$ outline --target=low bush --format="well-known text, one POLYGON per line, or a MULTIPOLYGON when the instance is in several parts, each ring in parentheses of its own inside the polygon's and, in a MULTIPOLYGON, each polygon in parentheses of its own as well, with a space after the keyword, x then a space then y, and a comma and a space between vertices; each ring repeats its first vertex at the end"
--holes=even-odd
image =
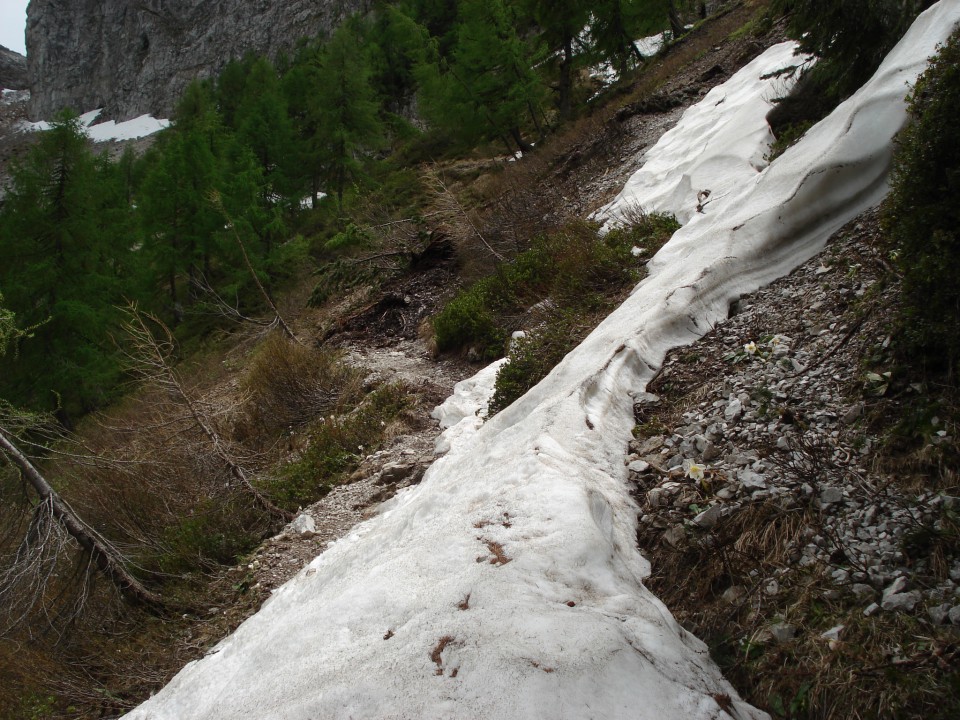
POLYGON ((308 444, 297 459, 276 472, 264 488, 279 504, 292 510, 309 504, 321 498, 335 486, 344 481, 349 473, 355 470, 365 455, 375 450, 388 436, 397 419, 411 402, 405 387, 399 384, 389 384, 374 390, 354 410, 342 415, 332 415, 321 419, 312 425, 307 434, 308 444))
POLYGON ((576 343, 580 335, 573 316, 570 312, 559 312, 541 327, 514 341, 507 355, 509 361, 502 366, 497 375, 494 394, 489 405, 489 415, 493 415, 509 406, 546 376, 563 358, 576 343))
POLYGON ((602 235, 596 224, 579 221, 569 224, 554 232, 538 236, 530 249, 499 265, 493 274, 477 281, 457 294, 431 321, 438 351, 442 352, 457 351, 472 347, 479 358, 488 360, 503 356, 506 342, 512 332, 531 320, 527 312, 531 307, 548 299, 550 305, 564 312, 587 314, 604 310, 624 289, 641 279, 644 263, 672 234, 679 226, 671 216, 635 213, 624 226, 602 235))
POLYGON ((301 425, 320 416, 339 411, 346 404, 356 402, 362 395, 363 373, 340 362, 336 353, 294 343, 278 332, 273 332, 257 349, 243 382, 243 388, 248 395, 247 412, 253 422, 270 435, 301 425))

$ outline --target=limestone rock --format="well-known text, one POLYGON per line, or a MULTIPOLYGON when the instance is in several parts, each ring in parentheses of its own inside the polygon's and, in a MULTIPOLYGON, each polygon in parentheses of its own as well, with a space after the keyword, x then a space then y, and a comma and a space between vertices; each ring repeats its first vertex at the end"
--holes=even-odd
POLYGON ((892 594, 883 598, 881 605, 884 610, 899 612, 911 612, 921 599, 921 593, 915 590, 907 592, 892 594))
POLYGON ((716 525, 721 516, 721 505, 713 505, 701 512, 693 519, 693 523, 698 526, 705 529, 709 529, 716 525))
POLYGON ((304 513, 297 516, 289 527, 289 534, 307 538, 312 537, 316 535, 316 525, 312 516, 304 513))
POLYGON ((0 45, 0 87, 7 89, 15 90, 26 89, 28 86, 27 69, 27 63, 26 58, 18 53, 0 45))
POLYGON ((345 18, 366 5, 360 0, 93 0, 32 0, 29 5, 26 35, 27 65, 31 94, 29 113, 33 119, 47 119, 66 106, 81 112, 103 107, 106 116, 122 121, 148 112, 160 117, 169 117, 179 96, 192 80, 215 76, 230 59, 252 52, 275 57, 280 51, 293 49, 300 38, 328 34, 345 18))

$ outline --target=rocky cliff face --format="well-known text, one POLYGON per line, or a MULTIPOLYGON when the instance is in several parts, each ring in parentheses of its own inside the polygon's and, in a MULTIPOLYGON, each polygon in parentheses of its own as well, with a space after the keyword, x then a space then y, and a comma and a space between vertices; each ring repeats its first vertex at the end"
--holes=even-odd
POLYGON ((31 93, 30 116, 35 119, 47 118, 66 106, 81 112, 103 106, 108 116, 120 120, 146 113, 168 117, 181 92, 194 79, 215 75, 225 63, 250 51, 272 55, 294 46, 299 38, 326 33, 349 15, 364 8, 368 0, 31 0, 28 10, 27 59, 31 93))
POLYGON ((25 57, 1 45, 0 46, 0 88, 20 90, 28 88, 27 77, 27 69, 25 57))

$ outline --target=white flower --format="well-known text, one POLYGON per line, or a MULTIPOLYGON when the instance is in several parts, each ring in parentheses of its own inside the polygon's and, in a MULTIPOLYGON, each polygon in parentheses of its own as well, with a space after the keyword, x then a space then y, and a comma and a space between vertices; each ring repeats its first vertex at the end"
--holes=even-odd
POLYGON ((697 482, 701 482, 704 478, 705 472, 705 467, 691 460, 685 460, 683 466, 687 477, 697 482))
POLYGON ((756 354, 757 350, 757 346, 756 346, 755 342, 751 341, 743 346, 744 351, 749 354, 752 355, 756 354))

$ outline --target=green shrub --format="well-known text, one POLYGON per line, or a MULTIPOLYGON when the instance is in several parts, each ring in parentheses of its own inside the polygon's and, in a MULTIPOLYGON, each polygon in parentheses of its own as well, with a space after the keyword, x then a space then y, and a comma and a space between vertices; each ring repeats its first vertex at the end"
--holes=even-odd
POLYGON ((642 274, 642 265, 672 234, 679 226, 673 217, 636 212, 630 217, 627 226, 602 234, 594 223, 574 222, 552 233, 537 237, 529 250, 498 266, 493 275, 481 279, 459 293, 431 320, 438 351, 444 352, 473 347, 483 360, 503 356, 507 339, 530 307, 548 298, 554 308, 583 314, 603 311, 627 287, 639 280, 642 274))
POLYGON ((207 501, 196 506, 191 514, 182 518, 179 522, 166 528, 156 547, 163 549, 153 558, 144 558, 144 565, 168 574, 181 574, 209 570, 220 565, 233 565, 239 557, 248 552, 259 543, 264 528, 262 522, 243 497, 237 496, 225 502, 221 499, 207 501))
POLYGON ((546 376, 576 344, 579 337, 572 314, 559 312, 542 327, 513 342, 507 356, 509 361, 502 366, 497 375, 494 394, 489 405, 489 416, 494 415, 507 407, 524 394, 546 376))
POLYGON ((312 426, 308 434, 309 444, 296 461, 288 464, 266 483, 266 490, 279 504, 292 510, 309 504, 324 496, 335 486, 343 482, 349 473, 355 470, 364 456, 377 449, 389 432, 391 425, 411 403, 405 388, 399 384, 389 384, 374 390, 353 410, 342 415, 335 415, 323 418, 312 426))
POLYGON ((882 224, 892 246, 891 253, 902 275, 901 332, 897 334, 901 354, 907 362, 923 370, 954 371, 960 358, 960 289, 955 276, 960 260, 960 128, 956 120, 960 115, 960 35, 954 34, 918 81, 909 99, 909 110, 914 122, 899 135, 890 192, 882 211, 882 224))

